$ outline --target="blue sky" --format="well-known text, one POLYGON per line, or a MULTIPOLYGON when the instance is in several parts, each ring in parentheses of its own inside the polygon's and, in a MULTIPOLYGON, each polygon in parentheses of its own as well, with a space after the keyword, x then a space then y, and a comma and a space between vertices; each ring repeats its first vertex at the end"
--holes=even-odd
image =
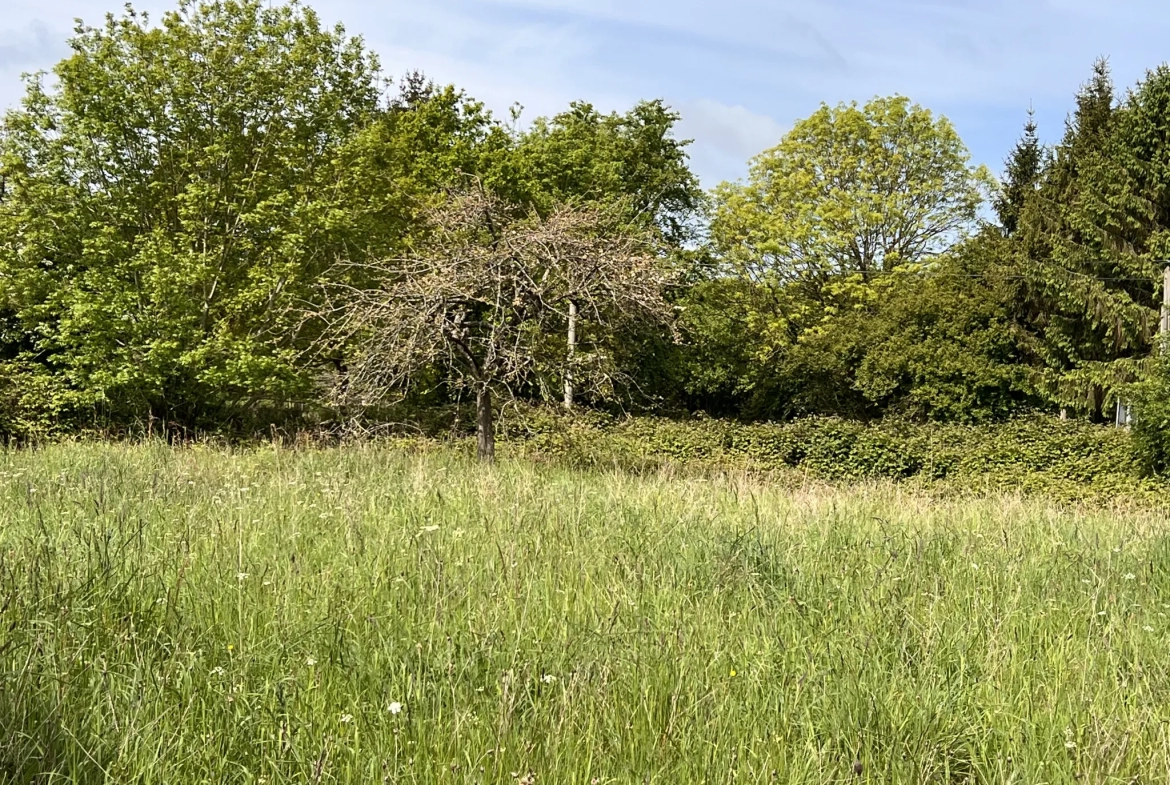
MULTIPOLYGON (((1126 88, 1170 55, 1170 5, 1150 0, 809 0, 485 0, 318 0, 310 3, 326 20, 342 22, 377 52, 390 76, 418 67, 438 81, 457 83, 504 116, 514 101, 525 106, 524 117, 554 113, 577 98, 607 109, 623 109, 641 98, 662 97, 684 115, 680 133, 695 140, 691 161, 707 186, 744 175, 750 156, 776 143, 793 121, 812 112, 823 101, 831 103, 899 93, 951 118, 977 161, 997 170, 1020 131, 1029 104, 1035 107, 1045 141, 1058 139, 1074 93, 1097 56, 1109 56, 1119 88, 1126 88)), ((13 105, 21 96, 20 72, 50 67, 62 54, 75 17, 99 23, 105 12, 121 10, 121 0, 0 0, 0 106, 13 105)), ((174 3, 146 0, 134 6, 156 14, 174 3)))

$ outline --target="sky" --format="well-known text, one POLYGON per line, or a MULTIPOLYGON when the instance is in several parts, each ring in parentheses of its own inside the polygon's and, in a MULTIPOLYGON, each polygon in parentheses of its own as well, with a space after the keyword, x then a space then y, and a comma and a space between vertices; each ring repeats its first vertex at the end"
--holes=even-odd
MULTIPOLYGON (((812 113, 822 102, 865 101, 877 95, 901 94, 952 120, 977 162, 997 171, 1019 135, 1029 107, 1034 107, 1044 141, 1058 141, 1075 93, 1097 57, 1108 56, 1120 93, 1170 56, 1170 3, 1146 0, 721 0, 308 0, 326 21, 343 23, 350 34, 362 36, 391 77, 419 68, 437 82, 457 84, 505 119, 512 104, 523 105, 523 120, 558 112, 574 100, 585 100, 606 111, 625 109, 643 98, 662 98, 682 115, 678 135, 691 140, 692 165, 706 187, 745 176, 750 157, 776 144, 795 121, 812 113)), ((0 107, 14 106, 23 92, 20 73, 49 68, 64 55, 75 18, 99 24, 107 11, 121 11, 122 0, 0 0, 0 107)), ((154 15, 174 7, 174 2, 141 0, 133 5, 154 15)))

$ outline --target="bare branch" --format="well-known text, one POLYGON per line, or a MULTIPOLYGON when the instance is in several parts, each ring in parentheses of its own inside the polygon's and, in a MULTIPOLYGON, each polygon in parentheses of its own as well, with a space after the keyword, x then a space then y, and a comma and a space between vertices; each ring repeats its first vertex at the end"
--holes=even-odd
POLYGON ((370 406, 409 386, 422 370, 441 369, 452 388, 506 396, 529 384, 545 391, 559 386, 549 381, 570 377, 602 394, 611 389, 616 372, 607 346, 615 333, 641 322, 673 327, 673 310, 663 295, 672 279, 650 235, 621 222, 617 214, 597 208, 560 206, 544 218, 509 205, 479 186, 456 194, 428 214, 429 240, 410 256, 373 262, 340 264, 336 281, 328 285, 324 305, 308 316, 325 324, 317 351, 325 358, 345 347, 347 377, 333 385, 335 401, 370 406), (571 302, 576 308, 587 343, 571 351, 565 334, 571 302))

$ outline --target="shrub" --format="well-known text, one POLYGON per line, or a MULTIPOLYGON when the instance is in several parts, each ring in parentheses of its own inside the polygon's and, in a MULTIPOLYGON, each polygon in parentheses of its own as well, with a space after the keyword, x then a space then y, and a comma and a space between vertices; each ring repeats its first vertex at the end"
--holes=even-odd
POLYGON ((1170 358, 1164 354, 1151 360, 1150 369, 1144 378, 1132 387, 1134 421, 1132 432, 1135 458, 1142 472, 1147 475, 1163 475, 1170 471, 1170 358))
POLYGON ((747 424, 701 418, 688 421, 640 416, 621 420, 594 415, 579 417, 522 411, 513 417, 508 431, 512 441, 523 443, 530 451, 584 465, 641 465, 664 462, 721 469, 743 468, 762 471, 798 470, 820 479, 835 481, 883 479, 943 482, 965 489, 1010 488, 1049 493, 1062 497, 1107 496, 1114 493, 1143 493, 1157 484, 1142 480, 1141 464, 1135 459, 1132 438, 1125 430, 1037 415, 994 425, 920 424, 890 420, 868 423, 831 418, 812 418, 779 424, 747 424))

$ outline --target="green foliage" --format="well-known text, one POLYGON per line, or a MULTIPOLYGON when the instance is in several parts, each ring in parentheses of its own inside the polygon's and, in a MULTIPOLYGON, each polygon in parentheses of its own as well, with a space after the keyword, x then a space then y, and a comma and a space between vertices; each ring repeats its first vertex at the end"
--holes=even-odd
POLYGON ((690 141, 678 139, 673 133, 680 116, 658 100, 640 102, 627 112, 603 115, 588 103, 574 102, 567 111, 550 118, 537 118, 530 127, 517 135, 514 154, 497 168, 495 182, 517 201, 533 204, 544 213, 561 203, 590 203, 611 206, 618 201, 626 206, 631 220, 657 226, 669 244, 677 247, 694 237, 696 214, 705 200, 697 179, 688 166, 686 148, 690 141))
POLYGON ((1100 418, 1117 390, 1134 379, 1134 362, 1150 353, 1160 267, 1155 261, 1166 257, 1168 249, 1162 224, 1165 174, 1159 162, 1166 154, 1165 136, 1160 130, 1164 115, 1159 114, 1170 80, 1166 73, 1154 71, 1118 105, 1106 62, 1099 61, 1089 82, 1082 87, 1064 137, 1041 176, 1039 188, 1024 202, 1016 234, 1021 274, 1028 282, 1016 304, 1019 321, 1035 338, 1035 348, 1048 372, 1047 393, 1058 404, 1100 418))
POLYGON ((154 26, 131 9, 99 28, 80 26, 70 43, 74 53, 56 67, 51 88, 39 76, 30 79, 22 108, 6 115, 0 159, 9 193, 0 212, 0 256, 4 303, 31 341, 25 361, 43 364, 82 400, 118 417, 154 414, 192 422, 224 420, 250 404, 296 397, 307 392, 307 380, 293 364, 295 325, 284 318, 283 303, 307 295, 322 267, 348 246, 361 245, 343 205, 351 198, 350 174, 335 167, 345 141, 372 122, 378 105, 377 64, 358 41, 322 27, 315 13, 295 5, 268 7, 261 1, 185 2, 154 26))
POLYGON ((1000 262, 1001 241, 991 233, 984 233, 954 251, 924 275, 890 276, 872 313, 854 312, 849 324, 859 359, 852 384, 874 407, 882 411, 914 418, 963 422, 1000 421, 1040 406, 1030 355, 1014 323, 1009 303, 1018 283, 1010 277, 1013 270, 1000 262))
POLYGON ((347 140, 337 155, 335 187, 344 201, 338 206, 334 231, 338 242, 344 244, 345 258, 352 261, 393 256, 412 246, 421 230, 420 211, 441 201, 449 189, 465 186, 469 176, 482 176, 511 154, 513 140, 481 104, 453 86, 438 87, 416 72, 400 79, 397 92, 383 112, 378 112, 374 120, 347 140))
POLYGON ((1170 358, 1163 352, 1148 363, 1140 380, 1126 389, 1127 397, 1132 406, 1133 421, 1132 428, 1135 456, 1143 471, 1150 475, 1170 475, 1170 358))
POLYGON ((1114 495, 1155 498, 1164 490, 1158 484, 1143 480, 1128 430, 1048 417, 1018 418, 1006 423, 971 425, 933 423, 919 424, 891 419, 869 423, 830 417, 805 418, 786 423, 745 424, 704 418, 686 421, 644 417, 617 420, 606 418, 568 419, 529 412, 509 425, 508 434, 527 443, 533 453, 560 456, 572 463, 595 466, 622 465, 631 467, 658 462, 728 470, 747 469, 766 472, 800 471, 817 478, 833 481, 888 479, 937 484, 965 491, 1020 489, 1051 497, 1107 500, 1114 495))
MULTIPOLYGON (((1046 150, 1031 115, 998 187, 970 157, 950 122, 900 96, 821 108, 752 161, 747 180, 703 193, 688 164, 688 141, 677 137, 678 114, 659 100, 606 114, 583 102, 522 128, 519 109, 503 124, 463 91, 408 72, 386 99, 377 60, 339 27, 328 30, 306 6, 248 0, 183 0, 157 21, 129 9, 94 28, 78 24, 69 55, 51 74, 29 78, 23 103, 0 122, 0 437, 19 438, 163 419, 182 429, 232 431, 336 420, 323 391, 347 378, 354 347, 329 339, 328 320, 356 304, 325 292, 364 291, 377 264, 408 258, 428 241, 424 216, 473 183, 517 212, 546 218, 565 208, 600 209, 631 231, 653 230, 656 256, 675 284, 668 294, 683 338, 665 326, 615 318, 617 305, 578 316, 572 365, 606 370, 607 383, 577 396, 585 405, 675 413, 698 411, 745 420, 785 420, 812 416, 978 424, 1004 421, 1037 410, 1102 421, 1128 386, 1141 377, 1153 346, 1162 265, 1170 255, 1170 68, 1159 66, 1120 99, 1103 60, 1079 92, 1060 143, 1046 150), (990 189, 1000 228, 980 224, 978 210, 990 189)), ((541 375, 510 390, 526 401, 548 400, 568 373, 567 331, 539 344, 541 375)), ((457 404, 451 365, 434 362, 411 403, 457 404)), ((1161 470, 1151 431, 1139 429, 1148 470, 1161 470)))
POLYGON ((768 395, 767 376, 781 347, 774 346, 766 338, 784 333, 775 325, 768 322, 767 315, 775 312, 770 301, 774 291, 739 277, 727 276, 697 281, 680 300, 680 325, 685 337, 685 346, 679 352, 675 368, 678 374, 677 385, 685 393, 687 400, 708 413, 722 415, 753 411, 768 395))
POLYGON ((716 279, 696 285, 683 301, 682 323, 691 343, 683 353, 691 399, 713 413, 737 412, 752 418, 783 418, 812 414, 872 417, 887 413, 910 418, 970 422, 1001 420, 1040 405, 1035 370, 1010 306, 1018 285, 1012 268, 1000 262, 1004 241, 988 231, 935 261, 929 270, 900 270, 880 277, 854 294, 865 294, 802 330, 793 316, 801 311, 791 289, 758 286, 741 278, 716 279))
POLYGON ((855 104, 825 107, 795 125, 778 146, 754 158, 747 184, 724 184, 718 189, 712 235, 731 262, 759 277, 784 282, 802 281, 812 296, 819 296, 835 275, 890 270, 902 265, 915 264, 955 243, 972 225, 991 177, 984 168, 970 168, 968 152, 948 121, 902 97, 874 99, 861 108, 855 104))
POLYGON ((939 419, 979 420, 1006 416, 1028 400, 1023 368, 1009 368, 1020 356, 994 284, 969 286, 965 278, 981 275, 992 263, 973 264, 968 258, 987 255, 981 248, 946 256, 976 225, 976 213, 991 178, 984 169, 969 167, 967 152, 949 122, 899 97, 834 108, 824 107, 794 128, 779 145, 755 158, 748 183, 720 186, 712 228, 713 243, 725 267, 724 275, 696 286, 683 301, 683 322, 695 348, 685 352, 692 400, 731 399, 716 411, 732 409, 751 417, 781 418, 819 413, 868 418, 887 411, 939 419))
POLYGON ((1019 226, 1020 214, 1035 191, 1046 162, 1045 151, 1040 142, 1034 113, 1030 108, 1023 134, 1006 161, 1005 181, 1001 186, 993 203, 994 208, 1001 225, 1007 234, 1013 234, 1019 226))

